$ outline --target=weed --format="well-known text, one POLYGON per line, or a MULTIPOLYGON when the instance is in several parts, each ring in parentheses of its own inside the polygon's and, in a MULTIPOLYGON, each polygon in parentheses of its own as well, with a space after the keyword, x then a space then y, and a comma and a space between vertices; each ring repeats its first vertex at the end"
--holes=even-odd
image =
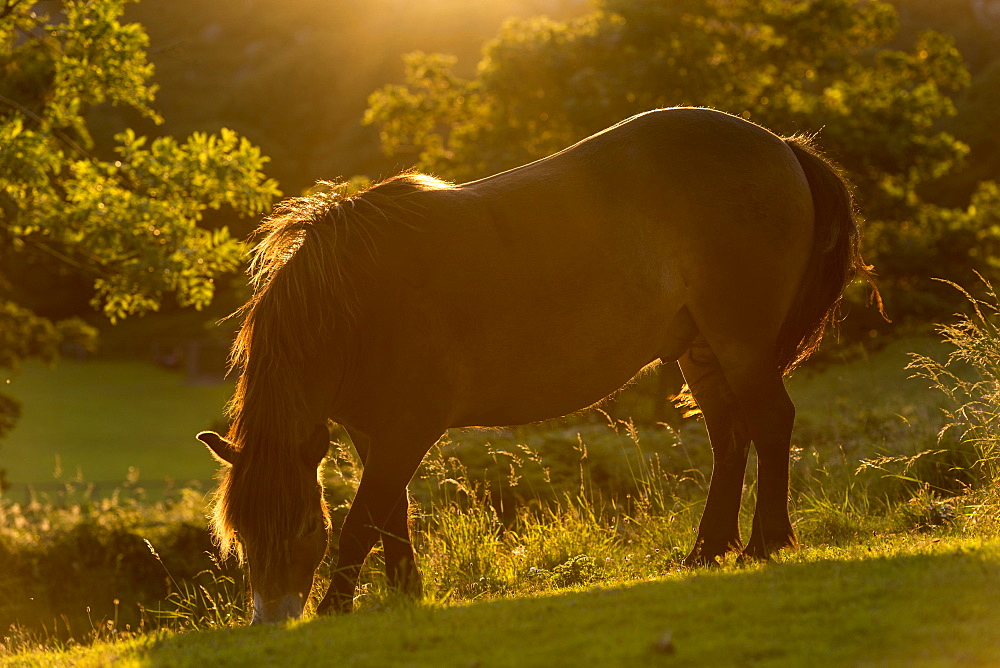
POLYGON ((928 531, 941 527, 952 525, 958 517, 955 500, 940 499, 931 489, 930 485, 925 485, 921 492, 910 499, 907 503, 902 505, 899 514, 908 529, 920 531, 928 531))
POLYGON ((212 568, 200 571, 191 580, 183 579, 178 583, 149 540, 144 540, 151 554, 161 564, 173 587, 162 602, 163 606, 146 611, 158 622, 157 626, 164 626, 174 631, 200 630, 243 625, 249 621, 246 606, 247 583, 241 575, 238 580, 224 571, 217 559, 212 554, 208 555, 212 563, 212 568))
POLYGON ((823 543, 833 545, 843 545, 857 541, 867 534, 871 534, 873 527, 871 508, 868 498, 863 494, 856 493, 854 486, 849 486, 836 497, 832 497, 830 493, 822 488, 803 494, 800 499, 797 528, 800 540, 807 544, 823 543))
POLYGON ((958 285, 948 282, 966 297, 972 308, 972 313, 960 315, 954 324, 941 325, 938 329, 941 338, 953 348, 945 360, 939 361, 927 356, 915 355, 907 368, 913 370, 916 376, 930 382, 931 387, 938 390, 946 396, 950 405, 943 410, 949 421, 937 435, 940 442, 950 431, 956 431, 959 442, 971 449, 966 451, 969 461, 964 470, 971 470, 978 481, 993 483, 1000 481, 1000 326, 997 321, 1000 316, 1000 300, 992 285, 982 278, 986 292, 986 299, 978 299, 958 285))

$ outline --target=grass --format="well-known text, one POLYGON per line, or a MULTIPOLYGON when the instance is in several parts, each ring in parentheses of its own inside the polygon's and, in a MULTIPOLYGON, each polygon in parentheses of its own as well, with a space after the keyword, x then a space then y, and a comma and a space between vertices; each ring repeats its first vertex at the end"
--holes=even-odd
POLYGON ((193 435, 221 420, 223 408, 232 391, 231 383, 191 385, 182 374, 137 361, 76 361, 66 359, 53 368, 30 363, 5 386, 8 392, 23 402, 23 416, 15 430, 0 444, 0 466, 7 469, 7 480, 15 484, 50 482, 58 480, 121 481, 138 473, 147 480, 162 480, 168 477, 180 482, 211 479, 217 466, 193 435))
MULTIPOLYGON (((935 377, 958 383, 969 373, 968 365, 934 366, 950 347, 922 337, 899 341, 868 357, 796 374, 790 388, 799 408, 793 463, 793 517, 805 550, 781 555, 773 564, 739 567, 733 558, 716 570, 685 570, 679 564, 691 543, 704 498, 710 451, 699 422, 676 431, 663 425, 637 426, 598 412, 506 431, 453 431, 433 449, 411 489, 421 510, 416 541, 426 594, 422 605, 402 605, 387 592, 376 552, 362 576, 355 617, 303 621, 282 628, 209 630, 245 619, 238 580, 209 572, 200 583, 174 582, 168 597, 175 613, 166 630, 136 635, 109 619, 97 622, 90 650, 15 630, 0 648, 13 665, 65 664, 180 665, 338 662, 348 665, 683 665, 988 665, 1000 663, 999 611, 992 601, 1000 568, 1000 496, 994 475, 998 436, 990 418, 977 429, 974 442, 939 432, 949 418, 984 414, 977 406, 994 405, 993 395, 960 396, 943 392, 935 377), (907 379, 911 351, 923 353, 920 379, 907 379)), ((11 508, 0 519, 0 551, 20 558, 20 574, 32 572, 32 536, 49 535, 50 514, 43 507, 11 508)), ((338 516, 343 516, 359 469, 349 445, 340 440, 325 477, 338 516)), ((756 480, 747 479, 742 523, 747 536, 756 480)), ((142 543, 131 526, 109 546, 142 543)), ((977 332, 965 329, 949 346, 967 346, 977 332)), ((0 588, 17 593, 19 574, 0 588)), ((330 568, 329 559, 318 576, 321 590, 330 568)), ((122 558, 102 565, 119 574, 122 558)), ((178 544, 164 534, 155 546, 178 544)), ((996 383, 982 382, 974 391, 992 390, 996 383)), ((156 565, 173 571, 170 557, 156 565)), ((63 533, 75 539, 72 521, 63 533)))
POLYGON ((926 379, 918 378, 907 367, 913 353, 939 358, 947 356, 948 346, 935 338, 924 334, 901 338, 875 353, 816 370, 807 367, 796 372, 788 381, 788 388, 797 408, 793 445, 796 449, 795 487, 815 491, 827 489, 845 490, 853 484, 864 484, 866 496, 874 498, 887 496, 900 487, 898 478, 886 477, 890 472, 880 471, 861 480, 856 476, 859 462, 885 456, 909 456, 939 448, 937 434, 947 421, 942 409, 948 402, 926 379))
POLYGON ((922 379, 912 377, 914 373, 906 368, 913 353, 934 357, 945 357, 949 347, 929 334, 917 334, 899 339, 871 354, 865 354, 847 361, 818 368, 806 367, 795 372, 786 383, 797 408, 794 442, 800 445, 830 446, 845 445, 866 449, 862 456, 871 456, 870 448, 882 449, 888 447, 899 450, 901 439, 908 448, 916 448, 934 442, 941 422, 941 396, 922 379), (864 430, 866 442, 855 443, 855 439, 864 430))
POLYGON ((1000 606, 996 606, 995 587, 1000 575, 1000 542, 942 536, 914 540, 906 536, 874 541, 866 546, 804 550, 769 565, 675 572, 652 581, 583 586, 534 596, 458 604, 407 605, 399 603, 341 618, 311 619, 281 627, 229 629, 195 634, 164 633, 86 648, 13 657, 4 665, 237 666, 243 665, 444 666, 831 666, 854 665, 907 666, 959 665, 984 666, 1000 664, 1000 606))

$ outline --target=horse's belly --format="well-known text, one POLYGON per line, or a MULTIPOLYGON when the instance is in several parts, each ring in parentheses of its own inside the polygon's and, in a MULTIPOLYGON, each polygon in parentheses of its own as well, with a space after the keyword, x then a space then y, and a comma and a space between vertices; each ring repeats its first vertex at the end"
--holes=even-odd
POLYGON ((480 404, 456 420, 455 427, 503 427, 538 422, 571 414, 599 403, 628 383, 639 371, 623 377, 620 382, 609 383, 599 388, 595 386, 586 388, 594 391, 580 391, 573 388, 564 388, 562 392, 547 392, 540 388, 527 385, 523 388, 523 396, 497 402, 493 405, 480 404))
POLYGON ((652 345, 642 346, 633 341, 621 346, 610 346, 606 340, 603 345, 581 350, 567 344, 561 355, 555 350, 539 350, 539 354, 522 353, 519 357, 512 357, 505 368, 481 376, 467 387, 463 410, 457 417, 455 426, 504 426, 527 423, 564 416, 598 403, 624 386, 647 365, 657 358, 652 345))
MULTIPOLYGON (((632 282, 603 280, 576 293, 545 297, 544 282, 538 281, 535 295, 525 295, 511 302, 490 320, 471 318, 482 325, 455 337, 453 352, 465 371, 455 426, 501 426, 533 422, 567 415, 598 403, 624 386, 647 365, 679 346, 685 348, 694 331, 674 278, 664 271, 661 276, 634 274, 632 282)), ((611 268, 604 267, 594 273, 599 276, 615 276, 611 268)))

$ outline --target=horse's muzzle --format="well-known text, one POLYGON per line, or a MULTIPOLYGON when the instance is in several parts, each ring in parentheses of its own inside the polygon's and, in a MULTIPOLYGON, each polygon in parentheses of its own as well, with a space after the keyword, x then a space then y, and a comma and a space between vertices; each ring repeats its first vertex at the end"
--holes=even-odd
POLYGON ((259 595, 254 594, 254 610, 251 625, 274 623, 278 623, 301 617, 304 606, 304 598, 296 594, 289 594, 276 601, 265 602, 259 595))

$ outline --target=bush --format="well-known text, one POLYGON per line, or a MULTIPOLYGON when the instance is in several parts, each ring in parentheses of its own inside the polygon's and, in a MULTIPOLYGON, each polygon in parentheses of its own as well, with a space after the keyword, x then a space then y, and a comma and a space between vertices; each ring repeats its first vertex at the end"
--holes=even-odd
POLYGON ((0 499, 0 578, 0 631, 17 638, 26 628, 48 641, 79 642, 106 635, 153 629, 176 622, 178 595, 190 583, 205 579, 205 571, 241 581, 243 576, 219 567, 212 557, 214 549, 205 524, 203 492, 184 488, 155 503, 145 503, 128 493, 94 501, 86 492, 72 493, 55 502, 34 500, 25 506, 0 499))

